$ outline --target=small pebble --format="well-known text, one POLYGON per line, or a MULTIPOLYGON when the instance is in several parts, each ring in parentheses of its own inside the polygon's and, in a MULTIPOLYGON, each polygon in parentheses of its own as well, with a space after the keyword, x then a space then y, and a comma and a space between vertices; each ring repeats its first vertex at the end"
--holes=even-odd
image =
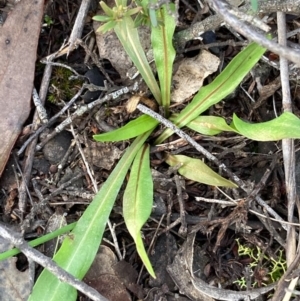
POLYGON ((49 169, 50 173, 55 174, 58 170, 58 169, 57 165, 54 165, 52 164, 49 169))
POLYGON ((57 135, 52 139, 48 142, 47 142, 43 148, 43 152, 44 156, 50 163, 50 164, 55 165, 59 163, 63 158, 69 147, 71 143, 72 138, 72 134, 67 131, 63 131, 57 135))

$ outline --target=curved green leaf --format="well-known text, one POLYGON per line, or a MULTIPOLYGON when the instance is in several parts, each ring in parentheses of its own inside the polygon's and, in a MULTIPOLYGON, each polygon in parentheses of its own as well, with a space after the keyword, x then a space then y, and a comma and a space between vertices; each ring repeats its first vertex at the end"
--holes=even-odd
POLYGON ((159 105, 161 105, 161 94, 160 89, 156 81, 150 66, 148 62, 139 38, 138 30, 134 26, 134 22, 130 16, 123 16, 122 19, 118 21, 116 26, 115 26, 114 30, 126 52, 140 73, 159 105))
POLYGON ((106 133, 95 135, 93 135, 93 137, 96 141, 103 142, 111 141, 112 142, 126 140, 131 138, 136 137, 148 131, 153 129, 157 126, 159 122, 147 115, 141 115, 141 116, 131 121, 124 126, 118 129, 106 133))
POLYGON ((198 159, 194 159, 183 155, 174 155, 168 154, 166 160, 167 163, 171 166, 182 166, 178 170, 179 173, 187 178, 207 185, 218 186, 233 187, 234 189, 237 185, 230 181, 222 177, 211 169, 205 163, 198 159))
POLYGON ((144 264, 151 276, 155 278, 155 275, 152 267, 144 247, 141 236, 141 229, 142 227, 148 219, 151 213, 153 201, 153 182, 151 174, 149 152, 149 146, 144 144, 144 147, 140 149, 134 160, 131 170, 129 180, 124 193, 123 202, 123 214, 126 225, 129 232, 133 238, 136 244, 137 250, 144 264))
POLYGON ((105 22, 110 21, 113 19, 109 16, 97 15, 98 16, 94 16, 92 19, 99 22, 105 22))
POLYGON ((137 251, 142 260, 142 261, 146 268, 148 272, 152 277, 156 279, 156 276, 150 261, 148 256, 142 239, 141 232, 140 232, 138 233, 137 234, 135 240, 137 251))
POLYGON ((97 30, 97 31, 105 33, 109 31, 115 27, 116 25, 116 21, 112 20, 110 21, 109 21, 100 26, 97 30))
MULTIPOLYGON (((94 259, 100 244, 110 212, 129 168, 136 154, 151 133, 151 130, 135 139, 131 146, 127 149, 125 153, 102 187, 77 223, 71 234, 65 238, 61 247, 54 257, 57 264, 77 278, 82 279, 90 267, 94 259)), ((73 287, 59 280, 52 274, 48 270, 44 269, 36 282, 31 295, 28 300, 31 301, 52 301, 63 300, 76 301, 77 292, 73 287)))
POLYGON ((107 16, 113 17, 114 13, 114 11, 109 7, 107 5, 104 1, 100 1, 100 5, 102 9, 107 16))
MULTIPOLYGON (((155 63, 158 74, 160 84, 162 99, 162 105, 165 109, 165 112, 168 113, 168 109, 170 105, 171 80, 172 76, 172 69, 174 60, 176 54, 172 42, 175 29, 176 26, 175 22, 174 17, 170 15, 166 8, 166 5, 161 6, 163 7, 156 11, 157 19, 162 20, 162 25, 158 25, 154 26, 152 22, 151 37, 151 41, 155 63)), ((169 7, 173 12, 175 9, 175 5, 170 2, 169 7)))
POLYGON ((258 141, 275 141, 280 140, 286 138, 300 138, 300 119, 293 114, 289 112, 285 112, 277 118, 270 121, 254 124, 249 123, 245 122, 240 119, 234 114, 233 118, 233 122, 231 126, 237 130, 240 134, 250 139, 258 141))
POLYGON ((199 116, 185 126, 201 134, 208 135, 216 135, 224 131, 232 131, 237 132, 236 130, 226 123, 225 119, 221 117, 213 116, 199 116))
MULTIPOLYGON (((192 102, 185 107, 174 121, 175 125, 180 128, 186 125, 210 107, 223 99, 234 90, 246 75, 250 71, 260 58, 266 49, 254 43, 251 43, 232 60, 219 76, 210 84, 200 89, 200 90, 193 99, 192 102)), ((159 144, 171 135, 173 131, 167 128, 157 139, 154 143, 159 144)))

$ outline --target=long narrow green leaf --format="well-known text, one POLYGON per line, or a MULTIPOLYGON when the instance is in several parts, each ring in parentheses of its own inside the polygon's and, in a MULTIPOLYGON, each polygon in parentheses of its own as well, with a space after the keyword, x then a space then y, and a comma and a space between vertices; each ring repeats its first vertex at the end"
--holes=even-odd
MULTIPOLYGON (((251 43, 233 59, 219 76, 210 84, 200 89, 200 90, 193 99, 191 103, 185 107, 174 121, 175 125, 180 128, 184 126, 194 119, 211 106, 217 103, 223 99, 234 90, 246 75, 250 71, 260 58, 266 49, 254 43, 251 43)), ((159 144, 173 133, 171 129, 166 129, 157 139, 154 143, 159 144)))
MULTIPOLYGON (((150 131, 135 139, 131 146, 127 149, 125 153, 102 187, 77 223, 70 235, 65 238, 61 247, 54 258, 58 265, 79 279, 82 279, 90 267, 98 250, 108 218, 120 188, 123 182, 127 172, 136 154, 152 131, 150 131)), ((48 271, 44 270, 38 279, 29 298, 29 301, 52 301, 65 300, 72 301, 76 300, 77 293, 75 289, 67 284, 60 281, 52 274, 48 271)))
POLYGON ((275 141, 280 140, 286 138, 300 138, 300 119, 293 114, 289 112, 285 112, 277 118, 270 121, 254 124, 245 122, 240 119, 234 114, 233 119, 233 123, 230 125, 234 128, 242 135, 250 139, 258 141, 275 141))
POLYGON ((187 178, 207 185, 218 186, 233 187, 237 187, 237 185, 230 181, 222 177, 211 169, 205 163, 198 159, 194 159, 183 155, 174 155, 168 154, 166 161, 170 166, 182 166, 178 170, 179 173, 187 178))
MULTIPOLYGON (((162 8, 158 9, 156 13, 158 19, 162 21, 162 25, 155 26, 154 27, 152 23, 151 36, 151 41, 152 47, 160 84, 162 99, 162 106, 164 107, 166 115, 167 116, 170 103, 171 81, 172 75, 172 68, 176 53, 173 46, 172 42, 175 29, 176 26, 174 17, 170 15, 166 8, 166 5, 163 5, 162 8)), ((172 11, 176 10, 174 4, 170 3, 169 7, 172 11)))
POLYGON ((106 133, 95 135, 92 137, 97 141, 103 141, 101 142, 110 141, 119 141, 126 140, 131 138, 136 137, 148 131, 153 129, 157 126, 159 122, 147 115, 141 115, 141 116, 131 121, 124 126, 118 129, 106 133))
POLYGON ((191 129, 201 134, 208 135, 216 135, 224 131, 237 132, 236 130, 226 123, 225 119, 221 117, 213 116, 199 116, 187 124, 186 126, 191 129))
MULTIPOLYGON (((107 5, 104 1, 101 1, 100 4, 101 7, 104 12, 108 17, 112 18, 113 14, 113 9, 112 9, 109 7, 107 5)), ((97 20, 100 21, 102 20, 97 20)), ((94 20, 96 20, 95 18, 94 20)))
POLYGON ((140 73, 159 105, 161 105, 161 93, 145 54, 139 38, 137 28, 134 27, 134 22, 130 16, 124 16, 119 21, 115 27, 114 30, 126 52, 140 73))
POLYGON ((153 182, 150 169, 149 146, 145 145, 140 150, 136 156, 132 166, 129 180, 124 193, 123 202, 123 213, 125 222, 128 230, 136 244, 137 250, 144 264, 151 276, 155 278, 155 275, 152 267, 144 247, 141 235, 141 229, 149 217, 151 213, 153 201, 153 182))

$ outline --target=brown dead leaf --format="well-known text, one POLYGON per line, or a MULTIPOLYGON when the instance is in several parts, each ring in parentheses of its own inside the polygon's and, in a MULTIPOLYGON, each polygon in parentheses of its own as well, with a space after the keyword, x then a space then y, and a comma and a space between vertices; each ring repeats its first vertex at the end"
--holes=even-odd
MULTIPOLYGON (((17 259, 16 257, 13 257, 0 261, 0 300, 11 301, 20 301, 27 300, 32 288, 33 282, 31 279, 30 274, 28 269, 23 272, 19 271, 16 266, 17 259)), ((14 247, 10 243, 1 237, 0 238, 0 252, 4 252, 14 247)))
POLYGON ((14 206, 18 193, 18 190, 16 189, 12 189, 14 190, 11 190, 6 200, 5 205, 4 211, 5 215, 11 214, 10 213, 11 211, 13 206, 14 206))
POLYGON ((138 284, 136 282, 138 278, 138 273, 136 269, 129 263, 124 260, 121 260, 113 266, 114 272, 116 276, 120 279, 123 285, 136 296, 139 298, 137 299, 143 299, 144 295, 144 293, 142 287, 138 284))
POLYGON ((260 107, 264 102, 266 100, 270 97, 275 94, 275 93, 281 86, 281 80, 279 75, 277 78, 268 84, 260 88, 259 93, 260 94, 259 98, 254 104, 252 108, 252 112, 253 111, 260 107))
POLYGON ((111 249, 105 246, 100 246, 98 253, 90 269, 83 280, 89 285, 94 288, 109 300, 112 301, 130 301, 132 300, 121 280, 115 273, 113 266, 117 263, 117 259, 111 249))
POLYGON ((0 31, 0 126, 1 137, 0 156, 0 176, 8 159, 11 150, 16 140, 22 129, 23 124, 28 117, 30 110, 31 93, 32 92, 35 66, 37 45, 39 36, 44 2, 43 0, 21 0, 15 7, 8 17, 0 31))
POLYGON ((115 161, 119 159, 122 153, 122 151, 120 150, 115 146, 111 143, 107 143, 97 142, 91 141, 89 144, 89 148, 84 148, 84 152, 90 162, 94 165, 100 168, 103 168, 107 170, 111 170, 112 166, 114 165, 115 161))
POLYGON ((200 54, 195 57, 191 58, 184 58, 179 64, 178 68, 173 77, 173 83, 176 85, 171 95, 171 102, 182 102, 191 96, 198 91, 201 87, 205 78, 217 70, 220 62, 220 59, 216 56, 210 53, 209 51, 203 50, 200 54))
POLYGON ((28 268, 25 272, 19 271, 16 267, 16 263, 17 259, 16 257, 12 257, 0 262, 0 292, 1 300, 10 301, 20 301, 27 300, 31 291, 32 287, 30 280, 30 276, 28 268))

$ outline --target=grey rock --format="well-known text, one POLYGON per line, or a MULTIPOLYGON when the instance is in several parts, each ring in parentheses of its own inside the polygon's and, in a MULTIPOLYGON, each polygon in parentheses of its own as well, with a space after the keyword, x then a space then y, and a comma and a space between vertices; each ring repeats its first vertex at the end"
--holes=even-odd
POLYGON ((72 137, 71 133, 70 133, 66 131, 63 131, 57 135, 52 139, 48 142, 45 145, 43 149, 43 153, 46 159, 52 164, 58 164, 63 158, 71 143, 72 137))

